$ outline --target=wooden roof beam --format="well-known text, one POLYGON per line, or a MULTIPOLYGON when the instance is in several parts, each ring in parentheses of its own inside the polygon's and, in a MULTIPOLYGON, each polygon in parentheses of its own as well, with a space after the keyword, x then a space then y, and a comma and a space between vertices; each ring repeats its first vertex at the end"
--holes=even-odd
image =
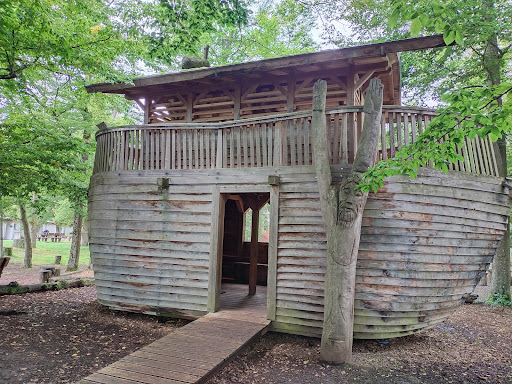
POLYGON ((87 92, 125 93, 129 90, 136 88, 209 78, 225 77, 230 75, 245 74, 256 71, 270 71, 285 68, 298 68, 305 66, 336 61, 340 62, 360 57, 385 56, 391 53, 440 47, 446 46, 442 35, 430 36, 354 47, 303 54, 246 63, 192 70, 184 72, 146 77, 134 79, 132 84, 94 84, 86 87, 87 92))
POLYGON ((356 91, 360 89, 375 73, 377 71, 373 70, 371 70, 367 72, 361 77, 357 80, 354 86, 354 91, 356 91))

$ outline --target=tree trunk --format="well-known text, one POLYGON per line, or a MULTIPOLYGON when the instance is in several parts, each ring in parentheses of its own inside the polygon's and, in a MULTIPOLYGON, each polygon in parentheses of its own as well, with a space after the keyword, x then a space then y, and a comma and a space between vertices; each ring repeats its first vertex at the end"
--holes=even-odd
POLYGON ((36 215, 32 213, 31 217, 30 226, 31 238, 31 242, 32 248, 36 248, 37 233, 38 225, 38 219, 36 215))
POLYGON ((32 249, 31 236, 31 232, 27 215, 24 205, 20 203, 19 205, 21 220, 22 220, 24 237, 25 252, 24 257, 24 268, 32 268, 32 249))
POLYGON ((66 271, 73 271, 78 269, 79 261, 80 250, 81 236, 82 220, 83 218, 81 214, 75 213, 74 217, 72 237, 70 253, 66 271))
MULTIPOLYGON (((35 204, 34 203, 32 208, 31 223, 30 221, 31 229, 31 240, 32 248, 36 248, 37 233, 38 227, 38 218, 36 214, 35 204)), ((32 202, 35 203, 37 199, 37 194, 34 193, 32 198, 32 202)))
POLYGON ((362 215, 368 194, 357 189, 363 174, 373 164, 378 144, 379 132, 382 110, 383 87, 379 79, 372 79, 367 92, 364 108, 365 116, 363 130, 351 173, 345 177, 339 186, 333 185, 328 153, 325 107, 327 84, 321 79, 314 84, 313 101, 312 135, 314 159, 323 218, 326 227, 327 241, 327 269, 325 278, 324 307, 324 319, 321 346, 321 356, 324 361, 337 364, 350 362, 352 353, 354 301, 356 265, 360 236, 362 215))
POLYGON ((83 219, 82 231, 81 236, 81 245, 84 246, 88 246, 89 242, 88 229, 88 221, 87 219, 83 219))
MULTIPOLYGON (((510 223, 507 223, 507 229, 493 259, 491 294, 510 297, 511 292, 510 287, 511 282, 510 269, 510 223)), ((484 54, 483 60, 484 68, 487 74, 489 84, 498 86, 501 82, 501 71, 503 55, 499 49, 497 36, 490 36, 487 41, 487 45, 484 54)), ((507 140, 504 132, 502 136, 497 143, 498 150, 497 153, 497 164, 500 177, 507 177, 507 149, 506 151, 507 140)), ((494 6, 494 1, 487 1, 487 6, 490 7, 494 6)), ((500 99, 496 101, 501 105, 503 101, 500 99)))

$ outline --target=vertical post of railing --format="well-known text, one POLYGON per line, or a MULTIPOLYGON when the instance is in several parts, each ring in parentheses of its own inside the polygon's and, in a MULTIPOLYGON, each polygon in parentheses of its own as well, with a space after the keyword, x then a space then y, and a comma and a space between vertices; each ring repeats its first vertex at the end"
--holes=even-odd
POLYGON ((223 151, 223 130, 218 128, 217 145, 216 164, 216 168, 222 168, 223 164, 222 165, 223 151))
POLYGON ((274 122, 273 125, 273 130, 270 132, 273 132, 274 138, 274 146, 273 163, 274 167, 278 167, 282 164, 282 160, 281 141, 280 142, 281 134, 280 125, 278 122, 274 122))

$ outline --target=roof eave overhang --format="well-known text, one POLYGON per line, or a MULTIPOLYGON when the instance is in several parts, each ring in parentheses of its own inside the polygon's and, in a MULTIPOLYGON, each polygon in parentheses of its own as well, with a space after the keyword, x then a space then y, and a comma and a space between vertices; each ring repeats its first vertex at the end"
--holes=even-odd
POLYGON ((121 83, 113 84, 107 83, 90 85, 86 87, 88 93, 94 93, 99 92, 124 94, 137 88, 158 85, 231 75, 242 74, 254 71, 263 71, 329 62, 346 60, 364 57, 386 56, 388 54, 408 51, 421 50, 446 46, 442 35, 431 36, 388 42, 310 53, 237 64, 208 68, 204 68, 181 72, 137 78, 133 80, 133 85, 121 83))

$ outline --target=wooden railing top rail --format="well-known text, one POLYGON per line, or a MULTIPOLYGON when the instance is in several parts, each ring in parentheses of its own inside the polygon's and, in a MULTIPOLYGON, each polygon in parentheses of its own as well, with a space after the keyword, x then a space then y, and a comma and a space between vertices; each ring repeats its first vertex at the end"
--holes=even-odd
MULTIPOLYGON (((96 134, 96 137, 104 133, 114 131, 120 131, 145 128, 150 129, 156 129, 160 128, 165 129, 227 129, 233 127, 238 127, 253 124, 262 124, 301 118, 306 118, 311 117, 311 110, 292 112, 271 115, 264 117, 259 117, 213 123, 200 123, 188 122, 128 125, 104 128, 99 130, 96 134)), ((387 105, 383 107, 383 112, 406 113, 413 113, 433 115, 437 115, 437 111, 423 107, 393 106, 387 105)), ((326 110, 326 114, 330 115, 342 113, 359 112, 363 112, 363 106, 341 106, 326 110)))
POLYGON ((104 129, 100 129, 96 134, 96 136, 100 135, 106 132, 115 131, 119 131, 144 128, 153 129, 213 129, 211 130, 220 129, 225 129, 254 124, 261 124, 270 123, 278 121, 283 121, 300 118, 311 118, 311 111, 301 111, 299 112, 292 112, 288 113, 271 115, 263 118, 259 117, 215 123, 198 123, 190 122, 168 123, 148 124, 130 125, 111 127, 104 129))

